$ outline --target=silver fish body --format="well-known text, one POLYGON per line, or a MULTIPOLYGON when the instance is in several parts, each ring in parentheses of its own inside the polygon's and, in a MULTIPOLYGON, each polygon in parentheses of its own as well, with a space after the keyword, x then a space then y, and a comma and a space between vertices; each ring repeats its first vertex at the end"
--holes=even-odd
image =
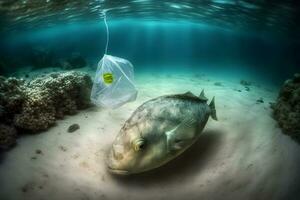
POLYGON ((115 174, 132 174, 147 171, 158 167, 168 162, 183 152, 197 140, 208 120, 209 116, 216 120, 216 113, 213 99, 209 106, 203 91, 202 91, 199 97, 196 96, 189 92, 182 94, 162 96, 148 101, 140 106, 125 123, 116 138, 107 156, 107 164, 109 171, 115 174))

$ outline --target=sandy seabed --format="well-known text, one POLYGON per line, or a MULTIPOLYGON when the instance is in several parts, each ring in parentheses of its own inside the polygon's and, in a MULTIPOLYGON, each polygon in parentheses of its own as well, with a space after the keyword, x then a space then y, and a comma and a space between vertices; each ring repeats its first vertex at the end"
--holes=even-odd
POLYGON ((29 135, 19 138, 17 146, 2 156, 0 166, 0 200, 21 199, 81 200, 94 199, 181 199, 230 200, 237 199, 242 200, 299 199, 300 177, 300 146, 288 137, 283 135, 272 118, 269 103, 275 100, 278 91, 254 83, 247 92, 238 80, 225 80, 201 74, 160 74, 142 73, 137 75, 136 81, 139 92, 137 100, 114 110, 102 109, 96 107, 81 111, 76 115, 66 117, 46 132, 34 135, 29 135), (145 101, 161 95, 190 91, 198 95, 201 89, 205 89, 206 96, 210 99, 216 96, 216 108, 219 121, 209 120, 206 127, 199 139, 193 146, 180 156, 166 165, 156 170, 141 174, 124 177, 113 176, 108 173, 104 162, 106 153, 116 135, 125 121, 137 107, 145 101), (74 123, 79 123, 80 129, 72 133, 67 132, 68 127, 74 123), (255 102, 262 97, 265 103, 255 102), (35 153, 37 149, 41 150, 40 154, 35 153))

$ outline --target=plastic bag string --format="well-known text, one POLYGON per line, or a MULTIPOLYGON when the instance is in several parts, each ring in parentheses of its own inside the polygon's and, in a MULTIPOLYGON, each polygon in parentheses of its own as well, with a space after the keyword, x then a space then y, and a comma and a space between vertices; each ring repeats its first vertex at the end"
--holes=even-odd
POLYGON ((105 53, 104 55, 107 55, 107 53, 109 42, 109 30, 106 18, 106 12, 104 12, 104 21, 106 29, 106 35, 107 39, 106 37, 107 41, 106 39, 105 53))

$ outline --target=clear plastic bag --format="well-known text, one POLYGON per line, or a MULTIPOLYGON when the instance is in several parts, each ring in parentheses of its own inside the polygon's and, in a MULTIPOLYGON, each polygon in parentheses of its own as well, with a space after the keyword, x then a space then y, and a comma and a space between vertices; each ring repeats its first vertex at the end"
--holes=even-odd
POLYGON ((112 108, 116 108, 128 102, 136 100, 137 94, 137 90, 134 84, 134 76, 133 65, 127 60, 121 58, 108 55, 104 55, 98 64, 98 68, 97 69, 91 94, 91 100, 95 105, 105 107, 112 108))

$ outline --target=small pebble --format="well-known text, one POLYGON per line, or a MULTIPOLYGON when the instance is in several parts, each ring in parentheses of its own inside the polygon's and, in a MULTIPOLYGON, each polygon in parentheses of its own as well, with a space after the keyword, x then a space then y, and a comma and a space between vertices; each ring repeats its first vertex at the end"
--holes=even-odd
POLYGON ((80 127, 78 124, 72 124, 70 127, 69 125, 68 132, 71 133, 81 128, 80 127))
POLYGON ((39 149, 38 149, 34 152, 37 154, 42 154, 42 151, 39 149))
POLYGON ((214 85, 217 86, 223 86, 221 82, 215 82, 214 85))

